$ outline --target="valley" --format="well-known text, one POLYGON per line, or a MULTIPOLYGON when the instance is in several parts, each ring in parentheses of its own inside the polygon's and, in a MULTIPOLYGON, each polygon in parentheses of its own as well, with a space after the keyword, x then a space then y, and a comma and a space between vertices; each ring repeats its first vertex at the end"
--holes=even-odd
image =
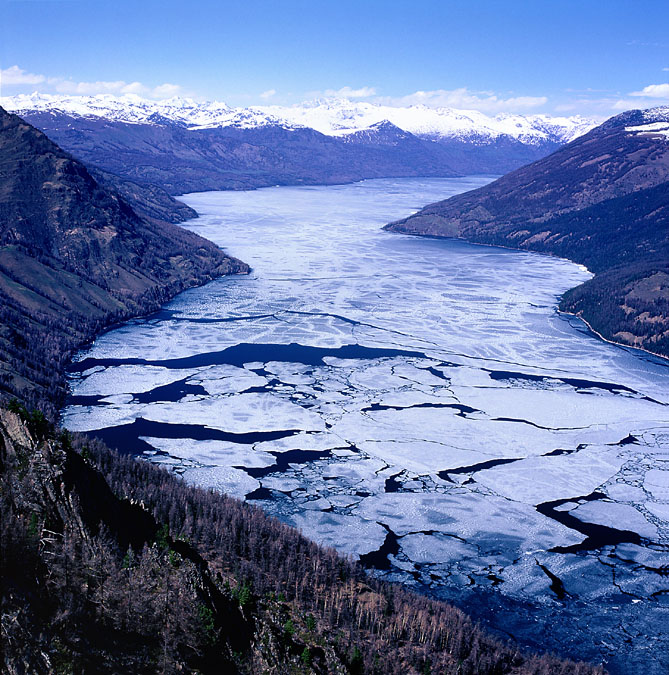
POLYGON ((481 186, 488 178, 368 181, 350 186, 274 188, 247 193, 201 193, 183 198, 202 215, 186 226, 214 241, 222 241, 254 270, 249 277, 222 279, 186 293, 148 319, 132 321, 98 338, 71 367, 72 399, 62 418, 66 428, 89 433, 177 472, 189 483, 224 491, 258 504, 319 542, 357 557, 380 575, 465 604, 475 617, 533 647, 568 649, 569 656, 604 661, 612 673, 663 672, 664 638, 657 628, 665 621, 666 493, 667 367, 663 360, 599 342, 577 321, 554 313, 559 295, 591 277, 584 269, 560 259, 451 241, 405 237, 380 231, 382 224, 442 196, 481 186))
POLYGON ((2 14, 0 72, 0 672, 15 675, 664 675, 669 671, 669 75, 666 0, 631 9, 626 3, 427 2, 163 2, 6 2, 2 14))

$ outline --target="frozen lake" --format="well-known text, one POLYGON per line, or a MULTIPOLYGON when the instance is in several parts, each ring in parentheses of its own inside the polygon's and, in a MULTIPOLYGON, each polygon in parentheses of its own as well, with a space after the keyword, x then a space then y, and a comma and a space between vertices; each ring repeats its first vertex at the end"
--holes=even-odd
POLYGON ((590 659, 605 659, 613 673, 663 673, 669 670, 669 370, 666 361, 596 340, 579 322, 556 314, 558 295, 590 277, 585 270, 569 262, 535 254, 383 232, 380 227, 429 203, 488 182, 480 178, 375 180, 346 186, 269 188, 251 192, 193 193, 182 198, 202 215, 186 225, 253 266, 251 276, 222 279, 182 294, 155 316, 130 322, 102 336, 71 366, 71 398, 62 421, 71 430, 96 432, 110 443, 173 467, 188 481, 254 501, 315 540, 352 555, 381 574, 453 599, 476 617, 528 644, 590 659))

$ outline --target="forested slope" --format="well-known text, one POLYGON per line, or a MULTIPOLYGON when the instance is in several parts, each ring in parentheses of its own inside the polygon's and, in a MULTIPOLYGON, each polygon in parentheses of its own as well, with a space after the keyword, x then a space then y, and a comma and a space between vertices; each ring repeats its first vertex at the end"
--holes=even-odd
POLYGON ((2 649, 5 672, 199 673, 342 673, 579 674, 602 673, 601 669, 544 656, 525 655, 485 634, 459 610, 371 578, 357 565, 317 545, 255 508, 218 493, 189 487, 177 477, 149 463, 117 455, 95 443, 61 433, 58 437, 44 420, 13 403, 14 412, 0 411, 0 529, 2 597, 2 649))
POLYGON ((63 369, 73 350, 105 326, 129 316, 152 311, 180 291, 228 273, 245 272, 248 266, 226 255, 212 243, 160 218, 179 219, 169 196, 152 190, 153 202, 146 199, 149 188, 123 184, 122 189, 143 206, 146 215, 142 218, 109 184, 117 179, 105 177, 107 187, 100 184, 83 165, 55 145, 41 132, 0 108, 0 396, 15 395, 53 410, 64 394, 63 369))

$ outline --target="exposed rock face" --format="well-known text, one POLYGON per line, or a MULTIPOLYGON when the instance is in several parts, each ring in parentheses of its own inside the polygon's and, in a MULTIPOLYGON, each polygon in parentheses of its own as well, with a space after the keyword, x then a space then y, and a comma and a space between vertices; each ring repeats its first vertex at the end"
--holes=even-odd
MULTIPOLYGON (((149 312, 180 291, 228 273, 245 273, 247 265, 224 254, 217 246, 186 230, 158 219, 161 209, 145 202, 144 212, 155 217, 142 218, 117 193, 101 186, 85 167, 49 140, 45 135, 17 117, 0 109, 0 320, 0 390, 23 396, 45 396, 51 406, 58 391, 62 392, 62 367, 72 348, 91 337, 97 329, 128 316, 149 312)), ((141 201, 146 188, 134 191, 135 201, 141 201)), ((127 183, 121 189, 132 192, 127 183)))
POLYGON ((609 339, 669 356, 669 108, 660 108, 647 111, 631 111, 615 117, 547 157, 507 175, 485 187, 428 206, 409 218, 389 224, 386 229, 404 233, 465 238, 472 241, 540 251, 569 258, 585 265, 598 276, 566 294, 560 307, 564 310, 582 315, 596 330, 609 339))

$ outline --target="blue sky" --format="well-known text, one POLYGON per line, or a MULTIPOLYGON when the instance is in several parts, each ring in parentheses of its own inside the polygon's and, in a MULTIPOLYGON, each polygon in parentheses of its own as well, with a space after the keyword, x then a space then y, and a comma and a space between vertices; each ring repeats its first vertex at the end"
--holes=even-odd
POLYGON ((0 59, 2 96, 37 91, 52 93, 134 93, 159 99, 176 94, 224 101, 232 105, 290 104, 340 91, 355 98, 400 105, 418 102, 494 112, 542 112, 609 116, 625 108, 669 104, 669 1, 625 2, 613 0, 571 2, 513 1, 357 0, 319 1, 286 0, 233 2, 152 0, 1 0, 0 59))

